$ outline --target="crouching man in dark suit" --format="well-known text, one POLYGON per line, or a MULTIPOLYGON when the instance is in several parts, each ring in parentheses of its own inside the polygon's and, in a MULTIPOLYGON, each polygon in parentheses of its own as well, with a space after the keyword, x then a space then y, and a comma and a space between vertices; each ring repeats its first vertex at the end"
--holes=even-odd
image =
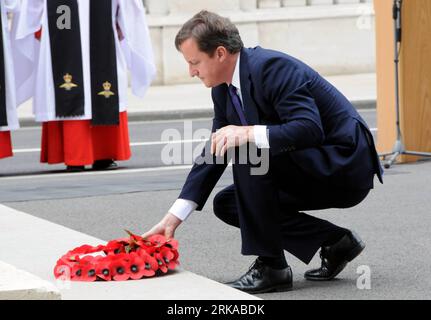
MULTIPOLYGON (((237 280, 229 283, 232 287, 251 293, 288 290, 292 288, 292 272, 285 259, 284 249, 308 264, 321 247, 321 267, 304 273, 307 280, 331 280, 341 272, 346 265, 361 253, 365 245, 354 232, 306 214, 301 211, 354 207, 365 199, 373 185, 374 175, 382 182, 382 171, 371 134, 366 124, 346 98, 315 71, 300 61, 286 54, 261 48, 245 49, 236 27, 227 19, 203 10, 186 23, 176 36, 176 46, 188 63, 191 76, 200 78, 206 87, 211 87, 214 107, 213 131, 210 150, 204 150, 202 156, 224 157, 229 150, 236 150, 245 145, 255 145, 259 150, 268 152, 268 171, 263 175, 252 175, 253 165, 249 162, 233 164, 234 184, 217 194, 214 200, 214 214, 228 224, 240 228, 242 239, 242 254, 259 256, 250 270, 237 280)), ((177 227, 195 210, 201 210, 228 163, 201 162, 195 164, 189 175, 178 200, 161 221, 143 236, 160 233, 172 238, 177 227)))

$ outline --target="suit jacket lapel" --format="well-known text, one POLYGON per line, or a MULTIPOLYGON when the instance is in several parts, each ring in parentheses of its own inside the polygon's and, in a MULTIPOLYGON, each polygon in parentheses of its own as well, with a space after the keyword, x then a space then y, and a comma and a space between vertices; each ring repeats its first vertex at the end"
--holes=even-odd
POLYGON ((253 83, 251 82, 251 78, 249 69, 248 58, 248 49, 243 48, 241 52, 240 69, 241 92, 244 108, 245 116, 249 125, 259 125, 259 118, 258 109, 252 97, 253 83))

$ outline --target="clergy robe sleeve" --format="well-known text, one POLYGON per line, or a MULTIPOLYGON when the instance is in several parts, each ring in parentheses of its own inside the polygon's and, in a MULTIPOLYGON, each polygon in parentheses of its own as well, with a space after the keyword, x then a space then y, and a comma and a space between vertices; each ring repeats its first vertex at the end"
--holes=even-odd
POLYGON ((20 6, 20 1, 18 0, 6 0, 4 1, 5 7, 7 12, 12 12, 16 13, 19 12, 20 6))
POLYGON ((8 18, 8 13, 13 13, 12 17, 15 17, 19 10, 20 6, 19 0, 3 0, 1 7, 1 19, 2 25, 0 26, 2 29, 2 45, 3 55, 2 68, 4 72, 4 87, 6 92, 5 101, 7 123, 8 125, 0 128, 0 131, 11 131, 19 128, 19 123, 16 108, 17 107, 14 74, 15 71, 13 67, 14 63, 13 54, 11 47, 11 37, 8 18))
POLYGON ((149 31, 146 20, 145 9, 141 0, 119 0, 118 24, 124 36, 124 40, 125 54, 128 59, 129 69, 131 72, 131 79, 132 93, 140 97, 143 97, 155 76, 156 72, 152 47, 149 31))
MULTIPOLYGON (((210 143, 208 143, 189 174, 179 197, 181 199, 189 200, 194 202, 198 205, 196 209, 197 211, 201 211, 215 186, 225 170, 229 161, 227 154, 224 158, 217 158, 214 156, 209 156, 210 148, 210 143), (207 159, 211 160, 211 163, 205 163, 202 159, 207 159)), ((220 106, 214 98, 214 90, 218 90, 213 88, 213 97, 215 113, 213 121, 212 131, 213 133, 222 128, 229 125, 224 113, 220 106)))
POLYGON ((34 89, 34 75, 36 63, 36 58, 40 44, 35 38, 34 35, 41 27, 42 23, 42 18, 44 7, 44 0, 22 0, 21 2, 20 11, 14 16, 12 28, 12 47, 15 63, 15 76, 17 95, 17 101, 18 105, 32 97, 34 89))
POLYGON ((271 153, 274 155, 285 152, 309 148, 318 146, 322 144, 324 140, 324 133, 319 110, 309 90, 309 86, 313 79, 310 79, 300 67, 289 65, 282 57, 268 61, 263 67, 262 72, 262 87, 264 94, 268 101, 272 104, 283 123, 280 125, 274 125, 268 126, 268 134, 271 153))

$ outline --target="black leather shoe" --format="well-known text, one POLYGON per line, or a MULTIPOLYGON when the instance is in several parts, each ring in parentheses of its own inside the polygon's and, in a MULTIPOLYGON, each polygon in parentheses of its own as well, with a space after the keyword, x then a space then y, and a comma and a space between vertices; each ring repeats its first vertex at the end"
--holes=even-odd
POLYGON ((337 242, 330 246, 322 247, 320 254, 322 261, 321 268, 307 271, 304 276, 307 280, 320 281, 326 281, 331 280, 337 276, 345 267, 347 263, 351 261, 361 253, 365 247, 365 243, 360 239, 356 233, 350 231, 337 242))
POLYGON ((95 161, 91 168, 94 170, 114 170, 118 168, 118 165, 113 160, 109 159, 105 160, 99 160, 95 161))
POLYGON ((276 291, 279 292, 288 291, 292 290, 292 272, 290 266, 280 270, 274 269, 266 265, 261 261, 258 258, 250 268, 249 271, 237 280, 226 284, 233 288, 252 294, 272 292, 276 291))
POLYGON ((69 172, 73 173, 77 172, 81 172, 85 171, 85 166, 67 166, 66 171, 69 172))

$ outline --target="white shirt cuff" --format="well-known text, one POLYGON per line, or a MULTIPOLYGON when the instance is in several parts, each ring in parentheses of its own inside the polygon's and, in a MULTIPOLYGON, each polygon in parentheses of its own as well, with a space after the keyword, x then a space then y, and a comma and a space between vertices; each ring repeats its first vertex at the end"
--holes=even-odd
POLYGON ((179 199, 175 201, 175 202, 168 212, 173 214, 174 215, 182 221, 185 221, 193 211, 195 211, 198 206, 195 202, 188 200, 183 199, 179 199))
POLYGON ((263 149, 268 149, 270 148, 268 136, 267 131, 267 126, 256 125, 253 129, 254 133, 255 143, 258 148, 263 149))

